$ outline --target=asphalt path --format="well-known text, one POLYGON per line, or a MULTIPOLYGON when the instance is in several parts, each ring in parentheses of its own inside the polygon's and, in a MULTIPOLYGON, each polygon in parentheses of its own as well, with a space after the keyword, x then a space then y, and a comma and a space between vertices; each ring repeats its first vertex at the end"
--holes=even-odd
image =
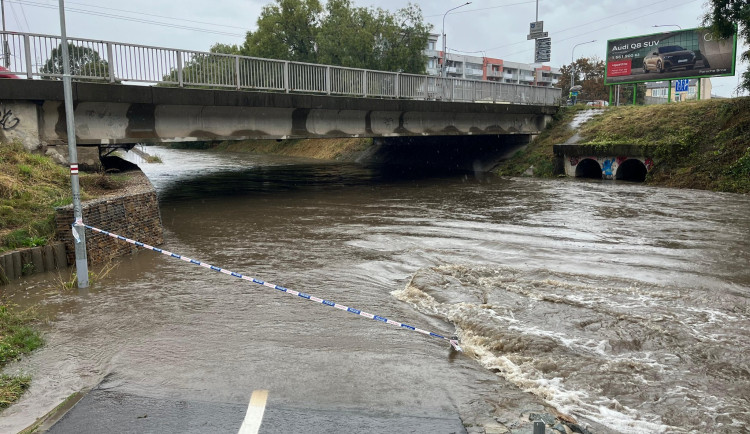
MULTIPOLYGON (((145 397, 108 389, 101 385, 91 391, 47 431, 54 434, 123 433, 239 433, 248 412, 248 406, 235 403, 220 403, 195 400, 191 401, 145 397)), ((433 416, 385 413, 364 408, 358 411, 329 409, 292 408, 275 402, 271 390, 259 430, 245 430, 241 432, 280 433, 350 433, 354 432, 443 433, 467 433, 457 414, 451 415, 441 414, 433 416)))

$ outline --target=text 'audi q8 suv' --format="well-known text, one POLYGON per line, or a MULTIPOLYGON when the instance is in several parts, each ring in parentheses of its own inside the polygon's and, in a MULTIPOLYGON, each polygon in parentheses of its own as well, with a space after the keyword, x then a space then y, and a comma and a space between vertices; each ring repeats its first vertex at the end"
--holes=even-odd
POLYGON ((693 69, 695 65, 696 57, 695 53, 690 50, 686 50, 680 46, 674 45, 660 47, 645 57, 643 61, 643 72, 655 71, 660 73, 677 68, 693 69))

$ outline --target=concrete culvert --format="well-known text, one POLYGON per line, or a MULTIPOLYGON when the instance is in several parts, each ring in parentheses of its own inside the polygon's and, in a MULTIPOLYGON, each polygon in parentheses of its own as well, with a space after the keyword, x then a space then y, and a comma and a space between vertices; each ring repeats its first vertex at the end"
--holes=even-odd
POLYGON ((600 179, 602 178, 602 171, 601 167, 598 162, 592 159, 587 158, 582 160, 577 164, 576 168, 575 177, 585 178, 600 179))
POLYGON ((614 179, 637 182, 644 182, 647 174, 647 169, 644 163, 637 159, 628 159, 619 165, 614 179))

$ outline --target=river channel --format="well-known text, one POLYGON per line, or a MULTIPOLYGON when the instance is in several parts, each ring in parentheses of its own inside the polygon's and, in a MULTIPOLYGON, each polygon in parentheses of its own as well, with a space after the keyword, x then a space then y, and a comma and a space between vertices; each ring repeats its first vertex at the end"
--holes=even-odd
POLYGON ((445 341, 373 321, 147 251, 126 257, 85 295, 56 286, 51 275, 33 277, 1 288, 13 301, 24 306, 40 304, 40 311, 51 318, 44 347, 10 369, 32 373, 34 384, 23 400, 0 416, 0 431, 21 429, 72 392, 100 383, 147 396, 245 402, 252 389, 268 388, 270 398, 300 408, 352 410, 432 416, 456 412, 467 426, 513 425, 522 413, 558 411, 599 432, 748 432, 750 420, 750 196, 670 189, 613 181, 510 179, 481 174, 419 175, 349 164, 241 154, 149 148, 164 164, 140 164, 158 191, 165 233, 164 249, 440 334, 459 336, 465 353, 456 355, 445 341))

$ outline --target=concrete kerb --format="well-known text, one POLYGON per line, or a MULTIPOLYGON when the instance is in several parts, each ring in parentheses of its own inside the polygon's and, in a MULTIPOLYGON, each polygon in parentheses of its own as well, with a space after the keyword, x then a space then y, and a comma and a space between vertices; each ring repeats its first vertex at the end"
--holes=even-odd
POLYGON ((0 255, 0 284, 8 283, 23 276, 27 276, 38 273, 51 271, 68 267, 68 263, 64 244, 59 242, 48 245, 7 252, 0 255))

